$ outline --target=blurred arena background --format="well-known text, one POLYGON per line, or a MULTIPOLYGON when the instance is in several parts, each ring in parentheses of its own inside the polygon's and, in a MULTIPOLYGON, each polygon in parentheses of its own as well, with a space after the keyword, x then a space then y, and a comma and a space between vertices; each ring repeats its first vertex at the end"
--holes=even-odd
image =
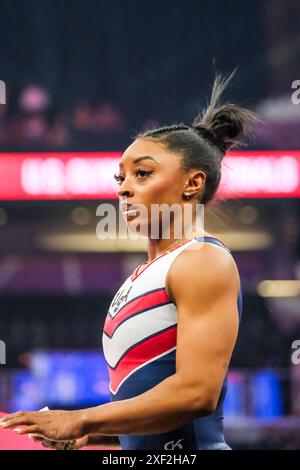
POLYGON ((300 4, 298 0, 208 1, 121 2, 49 0, 1 1, 0 34, 0 80, 5 84, 0 110, 0 409, 4 412, 39 409, 43 407, 70 409, 98 405, 108 400, 108 377, 101 350, 102 327, 107 308, 115 291, 136 265, 146 260, 145 244, 127 240, 101 240, 96 236, 97 208, 104 201, 117 204, 113 175, 119 157, 137 131, 172 122, 191 121, 208 96, 215 72, 229 73, 238 68, 227 94, 228 99, 245 104, 257 112, 265 122, 246 149, 228 153, 218 200, 206 209, 205 228, 229 245, 239 267, 244 295, 244 315, 229 375, 229 387, 225 410, 227 439, 234 449, 300 449, 300 439, 300 338, 300 98, 295 81, 300 80, 300 4))

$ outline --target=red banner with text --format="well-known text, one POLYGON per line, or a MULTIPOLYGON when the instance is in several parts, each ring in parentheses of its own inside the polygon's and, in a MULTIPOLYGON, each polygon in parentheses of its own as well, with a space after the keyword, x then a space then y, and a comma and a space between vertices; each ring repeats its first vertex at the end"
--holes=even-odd
MULTIPOLYGON (((0 200, 58 200, 93 199, 112 199, 117 198, 116 190, 117 185, 113 177, 114 173, 118 172, 118 165, 122 154, 118 152, 69 152, 67 153, 0 153, 0 200)), ((241 151, 228 153, 222 162, 222 177, 217 196, 222 199, 233 198, 291 198, 300 197, 300 151, 241 151)))

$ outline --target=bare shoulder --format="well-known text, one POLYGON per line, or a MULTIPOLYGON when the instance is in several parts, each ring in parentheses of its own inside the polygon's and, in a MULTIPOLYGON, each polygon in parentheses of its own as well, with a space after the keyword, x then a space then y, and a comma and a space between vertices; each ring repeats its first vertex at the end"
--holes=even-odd
POLYGON ((200 243, 194 243, 182 251, 174 260, 167 274, 166 281, 166 288, 172 300, 175 301, 178 294, 187 290, 191 293, 196 293, 200 290, 212 295, 227 288, 237 295, 240 287, 240 280, 238 271, 233 255, 225 249, 215 244, 198 242, 200 243))

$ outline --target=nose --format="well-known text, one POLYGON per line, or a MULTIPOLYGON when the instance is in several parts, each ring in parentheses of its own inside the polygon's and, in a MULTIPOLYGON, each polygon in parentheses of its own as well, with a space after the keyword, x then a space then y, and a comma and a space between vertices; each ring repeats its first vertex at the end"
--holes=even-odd
POLYGON ((124 198, 124 197, 128 197, 133 195, 133 191, 130 188, 127 181, 127 184, 126 181, 126 177, 123 182, 118 187, 116 192, 118 196, 124 198))

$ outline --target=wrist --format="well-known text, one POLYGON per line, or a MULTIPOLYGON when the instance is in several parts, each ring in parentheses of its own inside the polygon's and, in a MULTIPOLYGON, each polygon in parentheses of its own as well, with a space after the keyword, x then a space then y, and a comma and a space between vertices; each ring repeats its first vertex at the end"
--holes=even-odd
POLYGON ((89 426, 90 428, 87 412, 87 410, 83 409, 84 410, 78 410, 77 412, 78 414, 77 418, 78 428, 81 436, 83 437, 85 436, 89 437, 89 426))
POLYGON ((96 434, 101 432, 100 427, 101 429, 101 424, 99 419, 98 408, 100 407, 91 407, 93 408, 83 409, 78 411, 79 415, 78 416, 78 425, 82 436, 96 434))

